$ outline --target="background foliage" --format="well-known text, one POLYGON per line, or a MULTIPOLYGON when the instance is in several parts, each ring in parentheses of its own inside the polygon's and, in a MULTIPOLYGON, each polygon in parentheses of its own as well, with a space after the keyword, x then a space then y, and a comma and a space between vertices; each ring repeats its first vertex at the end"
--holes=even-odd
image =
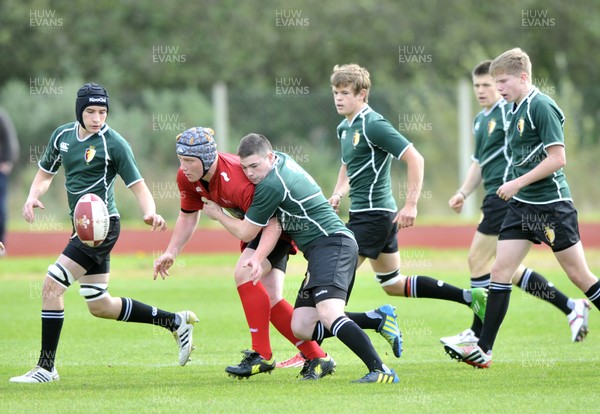
MULTIPOLYGON (((320 0, 243 2, 207 0, 203 1, 159 0, 150 2, 103 0, 71 3, 46 0, 4 0, 0 6, 0 104, 13 116, 22 145, 21 159, 13 177, 11 204, 12 218, 18 217, 40 154, 54 128, 73 119, 74 93, 83 82, 95 81, 106 86, 111 97, 110 125, 130 140, 147 181, 166 217, 176 216, 174 136, 193 125, 215 125, 211 91, 216 82, 225 82, 229 93, 229 136, 219 136, 222 150, 234 152, 237 140, 250 131, 267 134, 277 148, 293 154, 317 179, 327 194, 337 178, 339 152, 333 129, 340 120, 333 107, 328 79, 334 64, 356 62, 369 68, 374 83, 369 102, 405 134, 426 157, 426 174, 420 214, 452 216, 445 203, 458 184, 456 82, 467 79, 473 65, 518 45, 532 56, 535 83, 559 103, 567 117, 568 174, 579 211, 591 215, 600 196, 589 177, 597 174, 600 89, 592 83, 600 63, 592 45, 600 43, 600 5, 598 1, 510 0, 501 3, 429 1, 355 0, 349 8, 337 2, 320 0)), ((120 197, 122 216, 138 216, 135 207, 129 209, 133 197, 120 197)), ((45 200, 50 204, 63 203, 61 191, 51 191, 45 200)), ((402 186, 400 178, 394 191, 401 203, 402 186)), ((402 178, 401 166, 396 165, 395 176, 402 178)), ((473 100, 473 114, 478 108, 473 100)))

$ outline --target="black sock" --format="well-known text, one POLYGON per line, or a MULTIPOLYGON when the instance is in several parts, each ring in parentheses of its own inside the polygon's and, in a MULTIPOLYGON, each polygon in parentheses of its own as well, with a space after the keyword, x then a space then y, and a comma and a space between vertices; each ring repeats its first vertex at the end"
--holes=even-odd
POLYGON ((329 330, 325 328, 321 321, 317 321, 311 339, 315 341, 320 345, 322 344, 323 340, 331 337, 334 336, 329 330))
POLYGON ((600 281, 598 281, 587 290, 589 291, 584 292, 585 294, 588 298, 596 307, 596 308, 600 309, 600 281))
MULTIPOLYGON (((471 288, 483 288, 488 289, 490 282, 490 273, 489 273, 482 276, 471 278, 471 288)), ((481 334, 483 324, 480 318, 474 313, 472 322, 471 329, 478 338, 481 334)))
POLYGON ((478 344, 485 353, 492 350, 496 337, 508 309, 512 284, 510 283, 507 284, 495 282, 491 282, 488 294, 487 305, 484 322, 480 338, 478 344))
POLYGON ((362 329, 368 329, 377 330, 382 321, 381 317, 377 318, 373 318, 369 316, 367 312, 346 312, 346 316, 353 321, 362 329))
MULTIPOLYGON (((366 312, 345 312, 346 316, 351 320, 355 322, 361 329, 370 329, 377 330, 381 324, 382 318, 372 318, 368 316, 366 312)), ((326 329, 320 321, 317 321, 315 328, 312 335, 312 340, 316 341, 320 345, 322 344, 323 340, 334 336, 330 331, 326 329)))
POLYGON ((55 363, 56 353, 61 332, 64 320, 64 310, 42 310, 41 314, 42 318, 42 328, 41 349, 39 359, 37 365, 49 371, 53 369, 55 363))
POLYGON ((466 302, 463 294, 463 289, 447 284, 442 281, 426 276, 411 276, 406 278, 405 287, 405 296, 408 297, 432 298, 453 301, 468 305, 469 303, 466 302))
POLYGON ((129 298, 122 297, 122 308, 117 320, 127 322, 132 322, 152 324, 163 327, 171 331, 175 331, 179 326, 176 316, 176 314, 153 307, 129 298))
POLYGON ((521 278, 518 284, 519 287, 528 293, 538 298, 546 301, 554 305, 567 315, 573 310, 568 307, 569 298, 566 296, 551 283, 538 273, 531 269, 525 269, 521 278))
POLYGON ((334 335, 360 358, 370 371, 384 371, 383 363, 375 350, 368 336, 360 328, 357 324, 345 316, 341 316, 332 323, 331 330, 334 335))

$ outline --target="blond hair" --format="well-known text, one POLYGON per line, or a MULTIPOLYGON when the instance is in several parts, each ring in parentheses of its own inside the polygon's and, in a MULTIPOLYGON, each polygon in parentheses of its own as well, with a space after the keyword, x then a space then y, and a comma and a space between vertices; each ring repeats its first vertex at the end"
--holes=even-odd
POLYGON ((368 96, 371 85, 370 76, 368 70, 356 64, 352 63, 351 64, 337 65, 333 68, 333 72, 330 79, 332 87, 343 87, 351 85, 355 95, 364 89, 366 90, 365 103, 368 102, 368 96))
POLYGON ((489 70, 491 75, 495 77, 495 76, 500 74, 517 75, 517 76, 524 72, 528 75, 528 79, 531 80, 532 72, 532 66, 528 54, 519 48, 514 48, 503 53, 493 60, 489 70))

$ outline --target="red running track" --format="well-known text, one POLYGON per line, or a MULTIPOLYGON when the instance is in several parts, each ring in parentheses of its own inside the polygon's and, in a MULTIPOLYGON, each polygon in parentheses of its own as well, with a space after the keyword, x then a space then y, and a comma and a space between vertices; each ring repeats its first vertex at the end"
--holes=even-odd
MULTIPOLYGON (((399 234, 399 243, 401 247, 447 248, 468 248, 475 231, 475 225, 454 225, 450 226, 419 226, 401 230, 399 234)), ((70 234, 63 232, 9 232, 5 243, 9 256, 35 256, 58 255, 66 244, 70 234)), ((122 230, 119 240, 113 251, 116 254, 127 254, 144 253, 159 256, 167 246, 170 240, 172 232, 168 231, 153 234, 150 230, 122 230)), ((186 245, 184 253, 226 253, 239 251, 239 243, 234 237, 224 230, 218 229, 198 229, 190 242, 186 245)), ((580 232, 584 246, 590 248, 600 248, 600 224, 580 224, 580 232)))

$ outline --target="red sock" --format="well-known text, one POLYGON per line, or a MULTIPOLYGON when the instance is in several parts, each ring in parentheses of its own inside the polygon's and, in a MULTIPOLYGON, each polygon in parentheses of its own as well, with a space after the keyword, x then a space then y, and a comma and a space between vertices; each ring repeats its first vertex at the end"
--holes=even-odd
POLYGON ((268 294, 262 283, 255 284, 254 286, 252 282, 248 282, 241 285, 237 288, 242 304, 246 318, 250 331, 252 342, 252 349, 266 359, 272 358, 272 352, 269 335, 270 301, 268 294))
POLYGON ((294 335, 291 328, 291 324, 293 308, 284 298, 271 309, 271 322, 280 333, 302 352, 306 359, 324 358, 327 355, 315 341, 304 341, 297 338, 294 335))

